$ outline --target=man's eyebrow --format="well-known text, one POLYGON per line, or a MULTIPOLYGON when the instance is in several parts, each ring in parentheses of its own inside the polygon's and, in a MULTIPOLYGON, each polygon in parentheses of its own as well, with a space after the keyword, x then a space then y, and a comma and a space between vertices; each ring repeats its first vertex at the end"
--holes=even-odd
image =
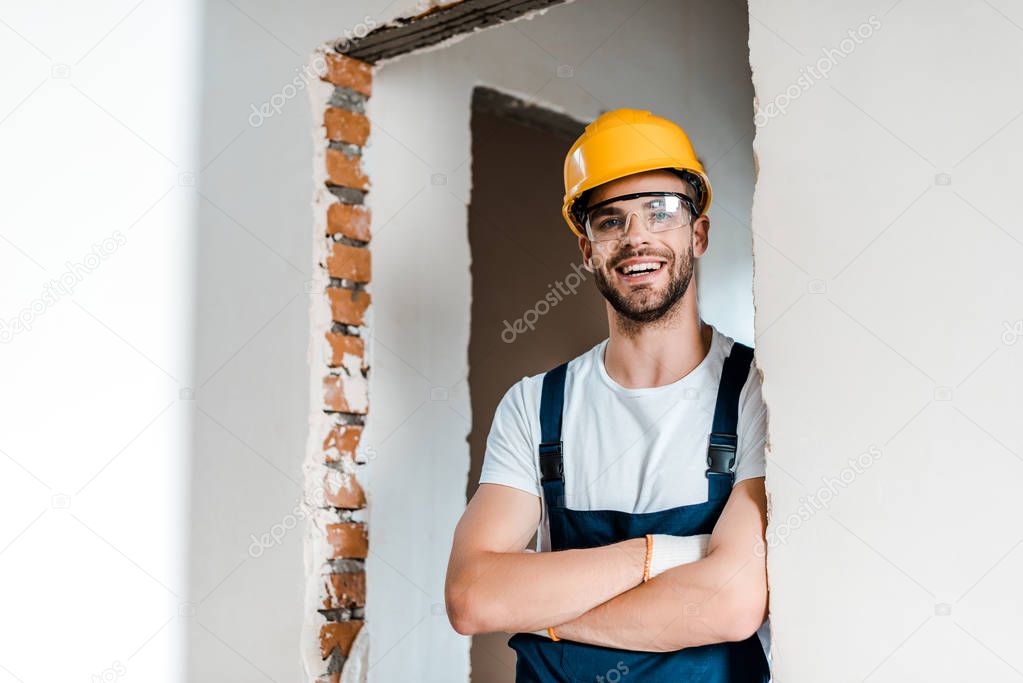
POLYGON ((597 217, 605 215, 614 214, 618 214, 623 213, 613 205, 606 205, 592 210, 591 217, 597 217))

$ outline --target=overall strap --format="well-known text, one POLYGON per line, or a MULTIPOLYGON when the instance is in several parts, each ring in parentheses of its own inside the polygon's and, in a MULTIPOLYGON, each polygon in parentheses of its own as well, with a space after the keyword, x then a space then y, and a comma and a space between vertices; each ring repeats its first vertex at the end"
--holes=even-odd
POLYGON ((541 438, 538 450, 542 486, 546 503, 548 508, 564 506, 564 475, 562 441, 562 420, 567 362, 547 372, 543 379, 540 407, 540 416, 541 438))
POLYGON ((748 376, 753 356, 753 349, 736 341, 724 363, 721 375, 708 450, 707 463, 707 476, 714 474, 727 475, 730 480, 734 477, 732 470, 735 464, 737 447, 737 431, 739 396, 748 376))

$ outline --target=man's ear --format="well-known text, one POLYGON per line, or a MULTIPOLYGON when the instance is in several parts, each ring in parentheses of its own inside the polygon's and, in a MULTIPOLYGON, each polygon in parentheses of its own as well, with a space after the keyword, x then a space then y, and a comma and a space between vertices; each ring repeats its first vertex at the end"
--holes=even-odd
POLYGON ((709 218, 705 213, 693 221, 692 227, 693 231, 693 247, 694 257, 701 257, 706 251, 709 245, 709 235, 710 223, 709 218))
POLYGON ((592 273, 594 270, 592 263, 592 245, 588 239, 582 236, 578 237, 578 242, 582 255, 584 268, 592 273))

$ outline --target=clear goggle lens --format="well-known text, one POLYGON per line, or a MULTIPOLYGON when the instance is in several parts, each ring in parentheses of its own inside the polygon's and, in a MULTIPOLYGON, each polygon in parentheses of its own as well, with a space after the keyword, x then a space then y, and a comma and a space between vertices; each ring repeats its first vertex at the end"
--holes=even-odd
POLYGON ((680 228, 689 225, 695 213, 692 199, 685 195, 677 193, 646 192, 633 194, 599 203, 586 210, 584 225, 589 240, 601 242, 622 239, 626 234, 633 216, 642 221, 649 232, 661 232, 680 228))

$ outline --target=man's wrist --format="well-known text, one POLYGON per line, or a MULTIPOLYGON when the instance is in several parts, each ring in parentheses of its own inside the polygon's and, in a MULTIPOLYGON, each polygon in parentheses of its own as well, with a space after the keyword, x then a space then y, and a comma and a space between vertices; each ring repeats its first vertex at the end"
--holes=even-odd
POLYGON ((647 541, 645 536, 620 542, 614 545, 619 549, 625 553, 629 576, 633 581, 634 585, 642 584, 644 575, 647 556, 647 541))

